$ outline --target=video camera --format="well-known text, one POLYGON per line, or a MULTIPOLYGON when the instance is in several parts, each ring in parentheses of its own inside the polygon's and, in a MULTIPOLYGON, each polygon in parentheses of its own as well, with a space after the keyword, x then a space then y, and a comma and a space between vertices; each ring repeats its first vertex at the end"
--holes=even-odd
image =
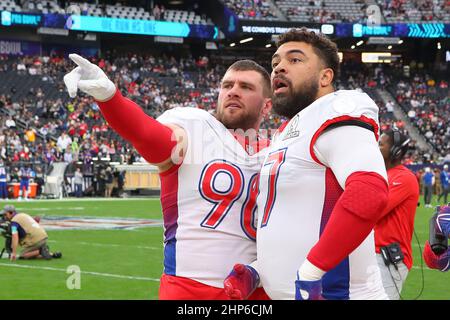
POLYGON ((7 220, 4 216, 5 215, 0 215, 0 235, 5 238, 5 244, 3 249, 1 250, 0 255, 0 260, 5 252, 9 255, 11 254, 12 250, 12 239, 11 226, 11 222, 7 220))
MULTIPOLYGON (((436 210, 436 211, 430 219, 429 224, 429 243, 432 250, 436 255, 439 255, 447 251, 448 247, 448 241, 447 236, 440 232, 437 226, 437 218, 439 213, 441 213, 441 207, 437 205, 436 210)), ((447 207, 450 207, 450 203, 449 206, 447 207)))

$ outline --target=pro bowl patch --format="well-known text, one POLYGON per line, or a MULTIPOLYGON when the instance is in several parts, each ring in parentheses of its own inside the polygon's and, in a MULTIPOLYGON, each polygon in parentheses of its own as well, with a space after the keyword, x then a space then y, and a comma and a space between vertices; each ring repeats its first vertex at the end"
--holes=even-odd
POLYGON ((286 132, 283 138, 283 141, 289 139, 293 138, 298 137, 300 133, 298 129, 299 117, 299 115, 296 115, 290 122, 288 125, 286 132))

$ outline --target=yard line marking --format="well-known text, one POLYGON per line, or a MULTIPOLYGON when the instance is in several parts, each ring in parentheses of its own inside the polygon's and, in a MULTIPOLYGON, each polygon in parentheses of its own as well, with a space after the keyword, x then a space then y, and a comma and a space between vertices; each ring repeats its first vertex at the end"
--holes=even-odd
POLYGON ((164 249, 159 247, 141 246, 122 245, 120 244, 105 244, 101 243, 81 242, 67 241, 55 240, 49 240, 46 242, 55 243, 69 242, 72 244, 76 244, 94 246, 98 246, 103 247, 101 246, 108 247, 124 247, 135 248, 153 250, 160 250, 164 249))
MULTIPOLYGON (((437 271, 437 270, 429 268, 425 265, 425 262, 423 267, 424 270, 433 271, 437 271)), ((414 266, 416 265, 412 266, 412 269, 418 269, 418 270, 422 269, 422 267, 418 266, 414 266)))
MULTIPOLYGON (((136 280, 149 281, 159 282, 161 280, 159 279, 145 277, 131 276, 104 273, 85 271, 81 271, 81 274, 85 274, 98 276, 115 278, 126 279, 136 280)), ((67 269, 56 268, 50 267, 41 267, 29 265, 15 264, 4 263, 0 263, 0 266, 11 267, 19 268, 32 269, 44 270, 53 271, 58 271, 62 272, 67 273, 67 269)))
POLYGON ((137 201, 144 201, 148 200, 155 201, 160 201, 159 197, 137 198, 104 198, 98 197, 100 198, 74 198, 52 199, 30 199, 27 201, 20 201, 16 199, 10 199, 6 201, 8 202, 21 203, 26 203, 49 202, 80 202, 101 201, 130 201, 128 200, 137 201))
MULTIPOLYGON (((81 272, 81 273, 100 276, 109 277, 120 278, 138 280, 152 281, 156 281, 159 282, 160 280, 158 279, 142 277, 127 276, 121 275, 110 274, 94 272, 84 271, 81 272)), ((65 272, 68 270, 64 269, 61 269, 49 267, 39 267, 27 265, 23 265, 6 263, 0 263, 0 266, 13 267, 23 268, 36 269, 55 271, 61 271, 65 272)), ((423 269, 426 271, 436 271, 438 270, 431 269, 424 265, 423 269)), ((415 265, 411 267, 413 268, 412 269, 420 270, 422 268, 419 266, 415 266, 415 265)), ((7 258, 4 254, 3 259, 7 258)))
POLYGON ((67 230, 127 230, 136 228, 151 227, 163 227, 163 221, 159 219, 114 218, 85 217, 79 216, 80 217, 72 216, 45 216, 41 218, 40 225, 44 227, 44 229, 52 231, 67 230))

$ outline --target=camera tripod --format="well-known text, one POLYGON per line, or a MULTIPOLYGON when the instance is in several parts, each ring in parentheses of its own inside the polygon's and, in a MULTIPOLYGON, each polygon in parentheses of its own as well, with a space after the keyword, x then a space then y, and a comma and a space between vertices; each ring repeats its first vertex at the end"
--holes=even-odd
POLYGON ((1 250, 0 255, 0 259, 2 258, 4 253, 5 253, 5 251, 8 256, 9 259, 11 255, 11 239, 7 238, 5 242, 5 245, 3 249, 1 250))
POLYGON ((3 256, 3 255, 5 252, 6 251, 8 255, 8 257, 10 257, 10 253, 7 252, 6 248, 3 248, 1 252, 0 253, 0 260, 3 256))

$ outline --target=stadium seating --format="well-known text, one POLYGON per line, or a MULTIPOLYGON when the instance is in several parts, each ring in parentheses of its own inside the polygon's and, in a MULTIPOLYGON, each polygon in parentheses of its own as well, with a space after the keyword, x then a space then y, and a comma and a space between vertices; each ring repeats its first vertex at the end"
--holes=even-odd
POLYGON ((269 0, 247 0, 243 1, 239 0, 225 0, 225 4, 235 12, 238 17, 242 19, 255 20, 279 20, 280 18, 277 14, 277 10, 274 4, 269 0))
POLYGON ((450 5, 449 1, 443 0, 434 0, 436 1, 428 0, 412 1, 398 0, 378 0, 378 4, 382 9, 387 23, 402 22, 421 22, 425 21, 442 22, 450 20, 450 5))
POLYGON ((440 154, 444 156, 450 153, 450 98, 448 92, 448 79, 434 77, 429 74, 416 73, 411 79, 399 78, 390 87, 391 94, 396 97, 397 101, 408 115, 415 125, 428 141, 440 154))
MULTIPOLYGON (((23 2, 23 7, 19 6, 14 0, 0 0, 0 11, 6 10, 14 12, 20 12, 41 13, 45 14, 49 13, 64 14, 77 14, 101 17, 121 18, 147 20, 158 20, 153 13, 148 11, 141 7, 124 6, 120 4, 112 5, 105 5, 105 6, 80 2, 68 2, 65 8, 61 7, 57 1, 40 1, 32 0, 23 2)), ((175 10, 164 10, 163 14, 158 19, 173 22, 179 22, 192 24, 209 25, 213 25, 211 19, 197 14, 193 11, 175 10)))
POLYGON ((362 22, 365 15, 364 5, 351 0, 277 0, 276 3, 285 16, 290 20, 295 21, 307 22, 326 23, 351 22, 362 22))
POLYGON ((7 11, 20 12, 22 11, 22 8, 16 4, 17 3, 13 0, 0 0, 0 11, 7 10, 7 11))
MULTIPOLYGON (((249 20, 286 20, 303 22, 324 23, 358 22, 365 23, 367 18, 366 11, 368 3, 361 0, 247 0, 243 1, 233 0, 224 0, 224 3, 236 13, 240 19, 249 20)), ((22 7, 13 0, 0 0, 0 10, 6 10, 16 12, 55 13, 63 14, 68 13, 78 13, 91 16, 148 20, 163 20, 173 22, 185 22, 190 24, 213 25, 212 19, 198 15, 195 11, 162 9, 156 7, 149 11, 142 7, 123 6, 120 2, 115 5, 99 5, 83 2, 68 2, 64 8, 55 0, 38 1, 34 0, 24 1, 22 7)), ((419 23, 424 21, 443 22, 450 21, 450 2, 446 0, 419 0, 415 1, 397 0, 377 0, 372 3, 378 5, 383 16, 381 21, 386 23, 407 22, 419 23)))
MULTIPOLYGON (((2 65, 0 88, 0 112, 0 118, 4 124, 11 114, 17 120, 14 129, 3 127, 7 135, 11 132, 20 139, 14 144, 8 143, 7 162, 27 160, 51 163, 57 160, 64 161, 64 150, 59 150, 54 143, 63 130, 73 137, 78 136, 80 140, 80 151, 71 159, 83 161, 88 157, 105 157, 117 162, 124 162, 131 158, 135 161, 141 161, 139 155, 134 151, 130 152, 131 147, 109 128, 101 116, 92 98, 83 96, 73 100, 68 97, 61 79, 74 66, 69 61, 56 58, 46 59, 39 57, 6 58, 0 56, 2 65), (27 141, 25 132, 32 127, 37 137, 34 143, 27 141), (111 146, 111 141, 119 141, 117 145, 111 146), (22 149, 26 149, 26 153, 21 156, 22 149), (37 69, 31 74, 30 69, 37 69), (83 125, 88 128, 82 130, 83 125)), ((155 117, 167 109, 178 106, 213 107, 219 80, 214 70, 198 65, 195 60, 180 60, 145 57, 115 57, 111 62, 100 61, 125 94, 144 107, 149 114, 155 117)), ((7 138, 7 142, 13 141, 7 138)))
POLYGON ((209 25, 213 25, 213 24, 210 18, 206 19, 196 14, 192 11, 174 10, 165 10, 164 15, 164 20, 166 21, 175 22, 179 22, 192 24, 209 25))
MULTIPOLYGON (((30 0, 28 1, 24 1, 22 7, 21 11, 24 12, 38 13, 42 13, 46 14, 49 13, 64 14, 65 12, 64 8, 60 7, 57 1, 51 1, 47 0, 43 1, 30 0)), ((13 10, 11 11, 15 11, 17 10, 13 10)))
MULTIPOLYGON (((94 157, 108 157, 119 162, 142 160, 129 144, 124 141, 107 126, 93 100, 83 95, 75 99, 69 99, 61 79, 74 65, 67 60, 56 57, 0 57, 2 67, 0 74, 3 80, 0 84, 0 115, 3 124, 11 114, 16 118, 16 131, 22 143, 9 144, 9 160, 20 159, 20 152, 24 149, 28 149, 28 157, 51 164, 52 161, 64 159, 63 150, 57 150, 55 143, 62 131, 67 131, 72 138, 78 136, 80 151, 72 157, 82 161, 94 157), (37 142, 32 144, 24 138, 30 128, 34 129, 37 142), (112 148, 109 141, 119 141, 112 148)), ((210 110, 215 109, 220 76, 225 71, 226 63, 215 62, 216 66, 212 68, 205 57, 197 59, 188 58, 180 59, 163 56, 141 55, 111 56, 107 52, 104 59, 92 61, 100 64, 125 95, 137 102, 149 115, 156 117, 166 110, 176 107, 195 107, 210 110)), ((449 101, 445 99, 445 88, 440 88, 441 82, 435 84, 433 89, 421 90, 427 86, 424 78, 412 78, 411 83, 398 81, 389 71, 380 67, 369 67, 359 64, 343 63, 337 89, 357 89, 366 91, 379 106, 382 130, 393 126, 401 128, 404 126, 388 110, 377 94, 377 87, 383 88, 390 85, 399 103, 405 108, 409 106, 404 97, 410 87, 419 92, 423 98, 433 92, 438 94, 434 103, 430 108, 438 120, 429 117, 430 113, 421 116, 417 124, 420 130, 443 156, 449 152, 448 139, 450 135, 450 126, 448 122, 450 118, 449 101), (397 94, 395 85, 402 86, 397 94), (429 137, 431 129, 433 136, 429 137)), ((276 115, 271 115, 261 126, 265 129, 277 128, 285 120, 276 115)), ((411 156, 416 160, 422 158, 418 151, 411 156)), ((442 86, 448 87, 448 83, 443 82, 442 86)), ((417 107, 414 111, 419 114, 417 107)))
POLYGON ((226 0, 225 4, 233 10, 241 19, 254 20, 286 20, 276 13, 278 8, 286 19, 292 21, 319 23, 366 22, 367 17, 366 13, 366 9, 369 4, 374 4, 379 6, 383 16, 381 22, 391 23, 408 21, 406 22, 437 21, 443 22, 450 20, 450 5, 449 1, 443 0, 420 0, 416 1, 396 0, 380 0, 369 2, 358 0, 274 0, 274 2, 267 0, 256 1, 250 0, 244 1, 230 0, 226 0))

